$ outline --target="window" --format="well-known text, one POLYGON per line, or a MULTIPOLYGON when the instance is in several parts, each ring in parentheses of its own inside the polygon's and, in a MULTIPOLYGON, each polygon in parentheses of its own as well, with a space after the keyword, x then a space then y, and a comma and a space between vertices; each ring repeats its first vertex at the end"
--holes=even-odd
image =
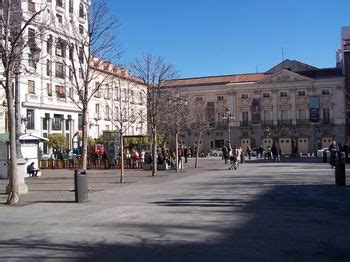
POLYGON ((271 97, 271 93, 267 92, 263 92, 263 98, 267 98, 271 97))
POLYGON ((328 89, 322 89, 322 95, 330 95, 330 90, 328 89))
POLYGON ((48 96, 52 96, 52 85, 49 83, 47 83, 47 94, 48 96))
POLYGON ((305 109, 299 109, 298 111, 299 115, 299 119, 302 120, 306 120, 307 118, 307 114, 305 109))
POLYGON ((70 44, 69 47, 69 59, 72 60, 73 60, 74 56, 74 44, 70 44))
POLYGON ((46 71, 47 75, 47 76, 51 76, 51 62, 48 58, 47 60, 46 63, 46 69, 47 73, 46 71))
POLYGON ((48 124, 49 118, 48 120, 45 116, 45 118, 43 118, 43 130, 48 130, 48 124))
POLYGON ((131 90, 130 93, 131 102, 132 104, 135 103, 134 92, 135 91, 131 90))
POLYGON ((28 80, 28 93, 31 94, 35 94, 35 82, 31 80, 28 80))
POLYGON ((130 113, 132 121, 134 120, 135 116, 134 110, 132 107, 130 110, 130 113))
POLYGON ((79 47, 79 61, 82 65, 84 62, 84 51, 83 47, 79 47))
POLYGON ((248 94, 241 94, 241 99, 248 99, 248 94))
POLYGON ((201 97, 196 97, 195 100, 196 102, 200 102, 204 99, 201 97))
POLYGON ((139 93, 139 104, 142 105, 143 105, 143 93, 141 90, 139 93))
POLYGON ((286 110, 281 110, 281 120, 287 120, 288 118, 288 111, 286 110))
POLYGON ((323 108, 322 111, 322 119, 323 123, 328 124, 330 123, 330 108, 323 108))
POLYGON ((306 94, 305 90, 299 90, 297 94, 299 96, 305 96, 306 94))
POLYGON ((79 17, 81 18, 85 18, 85 16, 84 5, 81 3, 80 2, 79 9, 79 17))
POLYGON ((69 80, 71 80, 72 82, 73 78, 73 71, 71 66, 69 66, 69 80))
POLYGON ((56 0, 56 6, 59 7, 63 7, 63 0, 56 0))
POLYGON ((83 115, 82 114, 78 114, 78 130, 82 130, 83 128, 83 115))
POLYGON ((264 109, 263 114, 264 121, 270 121, 271 119, 271 111, 269 110, 265 110, 264 109))
POLYGON ((100 114, 100 109, 99 104, 95 104, 95 113, 98 118, 100 114))
POLYGON ((70 129, 70 124, 71 120, 70 119, 66 119, 65 122, 65 127, 66 131, 69 131, 70 129))
POLYGON ((64 67, 63 63, 57 62, 55 64, 55 76, 58 78, 64 79, 64 67))
POLYGON ((61 25, 63 21, 62 16, 63 15, 57 14, 56 15, 57 20, 61 25))
POLYGON ((69 0, 69 13, 71 13, 72 14, 74 9, 73 8, 73 0, 69 0))
POLYGON ((109 131, 109 125, 106 125, 105 128, 105 130, 109 131))
POLYGON ((35 30, 30 28, 28 30, 28 46, 31 47, 31 46, 35 45, 35 30))
POLYGON ((54 116, 52 120, 52 130, 61 130, 62 128, 62 122, 63 116, 58 114, 54 114, 54 116))
POLYGON ((83 35, 84 33, 84 27, 81 25, 79 25, 79 33, 83 35))
MULTIPOLYGON (((32 0, 28 0, 28 10, 33 13, 37 12, 35 10, 35 4, 32 0)), ((2 1, 1 2, 2 4, 2 1)))
POLYGON ((64 87, 60 85, 56 85, 55 88, 55 90, 57 98, 65 98, 66 96, 65 92, 65 88, 64 87))
POLYGON ((106 111, 106 118, 104 119, 109 120, 110 118, 110 109, 109 105, 106 105, 105 109, 106 111))
POLYGON ((99 82, 95 82, 95 88, 94 92, 95 90, 95 95, 94 96, 98 98, 101 96, 100 89, 100 83, 99 82))
POLYGON ((62 40, 58 40, 56 46, 56 55, 60 57, 65 57, 65 53, 66 45, 64 41, 62 40))
POLYGON ((32 53, 28 53, 28 63, 29 67, 34 68, 35 68, 35 63, 33 58, 33 54, 32 53))
POLYGON ((245 122, 249 121, 249 112, 247 111, 242 111, 242 121, 246 121, 245 122))
POLYGON ((223 101, 224 100, 224 96, 217 96, 217 100, 219 101, 223 101))
POLYGON ((50 35, 47 41, 47 52, 48 54, 52 54, 52 44, 53 40, 51 35, 50 35))
POLYGON ((117 120, 121 119, 120 118, 119 114, 119 110, 118 106, 115 106, 115 110, 114 115, 115 115, 117 120))
POLYGON ((82 79, 83 79, 83 72, 82 68, 79 68, 79 78, 82 79))
POLYGON ((104 98, 109 99, 110 97, 110 89, 109 84, 106 84, 105 87, 105 91, 104 98))
POLYGON ((280 92, 280 97, 288 97, 288 93, 284 91, 280 92))
POLYGON ((30 109, 27 109, 27 117, 26 115, 27 120, 27 124, 26 129, 34 130, 35 126, 34 125, 34 110, 30 109))

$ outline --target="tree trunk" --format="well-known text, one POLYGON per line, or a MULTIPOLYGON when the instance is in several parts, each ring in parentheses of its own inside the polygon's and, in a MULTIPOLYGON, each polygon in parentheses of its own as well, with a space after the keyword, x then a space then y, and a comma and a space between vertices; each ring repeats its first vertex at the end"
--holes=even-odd
POLYGON ((85 170, 87 169, 87 149, 88 131, 88 111, 86 106, 84 106, 83 109, 83 121, 82 140, 82 144, 81 161, 82 161, 81 166, 82 169, 85 170))
POLYGON ((153 159, 152 172, 152 176, 157 176, 157 143, 156 139, 157 137, 156 128, 153 128, 152 131, 152 151, 153 159))
POLYGON ((201 137, 202 131, 200 131, 198 136, 196 153, 195 166, 196 169, 198 165, 199 150, 199 146, 200 142, 199 144, 201 137))
POLYGON ((179 154, 178 149, 179 145, 178 144, 178 132, 176 132, 175 135, 175 141, 176 139, 175 143, 176 157, 176 172, 178 175, 179 171, 179 156, 178 152, 179 154))
POLYGON ((12 205, 18 203, 19 199, 18 190, 18 172, 17 165, 16 142, 16 130, 14 106, 12 89, 11 84, 12 81, 10 81, 12 78, 10 74, 8 74, 6 80, 6 84, 7 88, 6 92, 6 96, 8 108, 8 125, 9 131, 10 153, 10 161, 9 166, 10 164, 9 185, 9 193, 6 204, 12 205))
POLYGON ((120 182, 121 184, 124 183, 124 149, 123 140, 123 136, 124 135, 120 134, 120 141, 121 149, 120 147, 121 155, 121 165, 120 169, 121 167, 120 176, 120 182))
POLYGON ((23 158, 22 152, 21 149, 21 144, 19 140, 19 138, 21 135, 21 127, 22 123, 21 121, 20 102, 20 92, 19 81, 19 77, 18 73, 15 73, 15 109, 16 129, 16 148, 17 158, 19 159, 23 158))

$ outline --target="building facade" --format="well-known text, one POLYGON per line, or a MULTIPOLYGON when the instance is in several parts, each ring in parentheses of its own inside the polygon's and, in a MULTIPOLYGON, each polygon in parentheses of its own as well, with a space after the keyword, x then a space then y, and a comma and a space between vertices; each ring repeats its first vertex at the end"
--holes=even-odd
MULTIPOLYGON (((201 142, 199 140, 201 150, 206 151, 221 147, 230 141, 232 145, 241 146, 245 151, 248 146, 253 148, 261 145, 265 148, 278 141, 283 155, 315 153, 317 149, 328 147, 332 140, 336 139, 339 143, 345 144, 345 112, 344 77, 341 70, 336 68, 320 69, 295 61, 286 60, 265 73, 233 75, 174 80, 168 83, 169 88, 179 87, 183 96, 192 97, 196 100, 205 101, 208 121, 212 122, 211 127, 203 134, 201 142), (293 73, 293 69, 299 71, 293 73), (228 119, 228 113, 232 116, 228 119)), ((190 130, 182 134, 181 142, 193 147, 197 143, 196 139, 197 135, 190 130)))
MULTIPOLYGON (((23 16, 22 22, 36 12, 45 7, 41 14, 37 17, 35 22, 28 27, 24 36, 31 45, 35 45, 40 53, 39 61, 33 61, 30 47, 25 50, 22 55, 23 70, 18 74, 18 87, 21 103, 20 110, 23 122, 21 128, 23 133, 32 133, 46 138, 51 134, 58 133, 62 134, 68 139, 70 148, 74 147, 73 138, 77 132, 82 129, 82 111, 70 97, 77 96, 69 83, 72 79, 71 69, 68 65, 73 61, 78 66, 81 58, 78 53, 71 50, 81 48, 73 45, 71 39, 79 37, 88 38, 88 23, 87 18, 88 0, 53 0, 49 1, 37 0, 28 1, 12 1, 19 5, 16 11, 23 16)), ((91 100, 89 104, 89 137, 96 138, 101 136, 103 130, 118 130, 118 124, 112 124, 112 115, 119 101, 119 107, 126 108, 124 121, 128 123, 130 115, 146 111, 146 104, 141 95, 136 95, 145 89, 141 82, 129 75, 128 71, 110 64, 106 68, 106 62, 100 65, 92 65, 95 70, 99 71, 98 77, 91 82, 92 88, 102 77, 104 82, 103 87, 91 100), (130 94, 134 96, 133 101, 125 100, 125 96, 130 94)), ((0 93, 1 101, 0 106, 1 132, 5 133, 7 129, 6 99, 2 89, 0 93)), ((146 123, 141 120, 135 120, 125 134, 145 135, 147 128, 146 123)), ((43 154, 51 154, 51 150, 44 144, 40 144, 43 154)))

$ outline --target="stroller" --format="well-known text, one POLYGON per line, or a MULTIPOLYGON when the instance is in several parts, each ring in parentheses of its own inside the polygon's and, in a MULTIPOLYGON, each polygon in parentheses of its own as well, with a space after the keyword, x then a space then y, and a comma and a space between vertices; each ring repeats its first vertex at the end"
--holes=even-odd
POLYGON ((230 164, 231 164, 229 168, 229 170, 238 170, 239 168, 239 162, 237 157, 233 155, 231 156, 230 157, 230 164))

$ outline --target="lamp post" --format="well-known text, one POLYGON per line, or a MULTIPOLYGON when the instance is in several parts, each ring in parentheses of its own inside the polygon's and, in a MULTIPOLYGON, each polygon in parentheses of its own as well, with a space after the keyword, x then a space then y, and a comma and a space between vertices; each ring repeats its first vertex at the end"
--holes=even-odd
POLYGON ((233 114, 229 111, 226 111, 225 116, 224 114, 223 119, 228 121, 228 146, 232 145, 231 144, 231 140, 230 127, 230 120, 234 120, 235 118, 233 114))

